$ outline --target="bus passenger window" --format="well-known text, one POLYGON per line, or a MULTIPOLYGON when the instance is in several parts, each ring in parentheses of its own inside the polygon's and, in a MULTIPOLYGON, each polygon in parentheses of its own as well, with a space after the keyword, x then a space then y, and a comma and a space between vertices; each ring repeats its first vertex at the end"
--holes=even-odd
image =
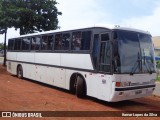
POLYGON ((70 34, 68 33, 64 34, 63 33, 62 46, 62 50, 69 50, 69 46, 70 38, 70 34))
POLYGON ((90 50, 91 34, 91 31, 84 31, 86 32, 82 32, 82 36, 81 45, 81 50, 90 50))
POLYGON ((21 39, 15 39, 14 51, 15 50, 21 50, 21 39))
POLYGON ((22 41, 22 50, 29 50, 30 48, 30 38, 23 38, 22 41))
POLYGON ((72 35, 72 40, 71 49, 74 50, 80 50, 81 48, 81 32, 73 32, 72 35))
POLYGON ((48 42, 47 46, 48 50, 52 50, 53 46, 54 37, 55 36, 51 35, 49 36, 48 37, 48 42))
POLYGON ((62 34, 56 34, 55 37, 55 42, 54 49, 57 50, 61 50, 62 44, 62 34))
POLYGON ((36 42, 35 37, 32 37, 31 40, 31 50, 35 50, 35 44, 36 42))
POLYGON ((32 40, 31 46, 31 50, 39 50, 40 49, 41 39, 40 37, 32 37, 32 38, 31 42, 32 40))
POLYGON ((8 43, 8 50, 14 50, 14 42, 15 40, 14 39, 10 39, 8 43))
POLYGON ((42 36, 42 39, 41 50, 52 50, 53 42, 53 38, 54 40, 53 35, 49 35, 51 36, 42 36))
POLYGON ((48 36, 42 36, 42 41, 41 50, 47 50, 48 38, 48 36))

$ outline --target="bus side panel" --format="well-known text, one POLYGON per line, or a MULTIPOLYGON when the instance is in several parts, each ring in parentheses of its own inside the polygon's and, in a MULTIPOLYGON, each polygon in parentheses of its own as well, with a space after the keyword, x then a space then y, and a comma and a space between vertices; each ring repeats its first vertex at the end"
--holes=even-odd
POLYGON ((98 94, 98 90, 97 92, 98 88, 98 82, 99 78, 98 74, 90 73, 92 74, 88 73, 86 78, 87 88, 87 95, 89 96, 96 97, 97 99, 98 94))
POLYGON ((60 66, 60 54, 56 53, 35 53, 35 63, 48 64, 49 65, 60 66))
POLYGON ((17 53, 15 52, 7 52, 7 60, 12 60, 16 61, 17 59, 17 53))
POLYGON ((55 77, 55 68, 53 67, 48 67, 46 71, 47 79, 46 80, 47 84, 54 85, 55 77))
POLYGON ((17 73, 17 63, 15 62, 11 62, 14 61, 18 60, 17 59, 17 53, 15 52, 7 52, 7 60, 11 60, 11 61, 7 61, 7 71, 11 73, 12 74, 16 75, 17 73))
POLYGON ((22 64, 23 71, 23 75, 26 79, 27 78, 35 80, 35 73, 36 69, 35 71, 35 65, 31 64, 24 64, 26 63, 22 64))
POLYGON ((30 63, 34 63, 35 62, 34 58, 35 60, 35 53, 28 53, 22 52, 24 53, 18 52, 17 55, 17 61, 21 61, 30 63))
POLYGON ((74 68, 84 69, 93 70, 93 67, 92 62, 90 56, 90 54, 61 54, 61 66, 64 66, 74 68))
POLYGON ((12 74, 15 75, 17 74, 17 62, 15 62, 7 61, 7 71, 12 74))
POLYGON ((111 84, 112 85, 111 77, 110 75, 106 75, 102 74, 90 73, 92 74, 88 74, 86 79, 87 79, 88 88, 87 91, 87 95, 90 96, 103 100, 107 101, 109 98, 109 96, 111 92, 111 86, 112 88, 111 84))

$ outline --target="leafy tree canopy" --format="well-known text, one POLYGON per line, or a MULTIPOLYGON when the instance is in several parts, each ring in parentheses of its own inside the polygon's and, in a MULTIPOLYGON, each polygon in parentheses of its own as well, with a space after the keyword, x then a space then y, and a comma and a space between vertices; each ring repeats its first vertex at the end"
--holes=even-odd
POLYGON ((40 31, 44 31, 57 29, 59 28, 58 23, 58 15, 59 15, 63 14, 57 10, 56 4, 59 4, 55 1, 57 0, 1 0, 0 3, 0 27, 2 28, 6 28, 15 27, 16 29, 20 28, 20 34, 26 34, 35 32, 40 31))
POLYGON ((4 44, 2 43, 0 43, 0 49, 4 49, 4 44))

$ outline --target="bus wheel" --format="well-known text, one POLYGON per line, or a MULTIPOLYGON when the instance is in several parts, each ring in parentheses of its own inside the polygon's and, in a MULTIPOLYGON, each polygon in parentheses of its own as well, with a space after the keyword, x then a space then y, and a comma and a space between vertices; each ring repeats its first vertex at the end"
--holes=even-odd
POLYGON ((23 70, 21 65, 19 65, 17 69, 17 77, 21 79, 23 78, 23 70))
POLYGON ((78 76, 76 86, 76 93, 77 97, 82 98, 84 98, 86 95, 86 87, 84 79, 82 77, 78 76))

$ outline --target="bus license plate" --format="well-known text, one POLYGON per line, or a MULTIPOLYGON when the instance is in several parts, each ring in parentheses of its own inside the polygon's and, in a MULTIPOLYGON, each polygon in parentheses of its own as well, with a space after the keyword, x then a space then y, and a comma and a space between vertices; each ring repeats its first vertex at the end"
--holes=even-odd
POLYGON ((135 91, 135 94, 141 94, 142 92, 142 90, 139 90, 135 91))

